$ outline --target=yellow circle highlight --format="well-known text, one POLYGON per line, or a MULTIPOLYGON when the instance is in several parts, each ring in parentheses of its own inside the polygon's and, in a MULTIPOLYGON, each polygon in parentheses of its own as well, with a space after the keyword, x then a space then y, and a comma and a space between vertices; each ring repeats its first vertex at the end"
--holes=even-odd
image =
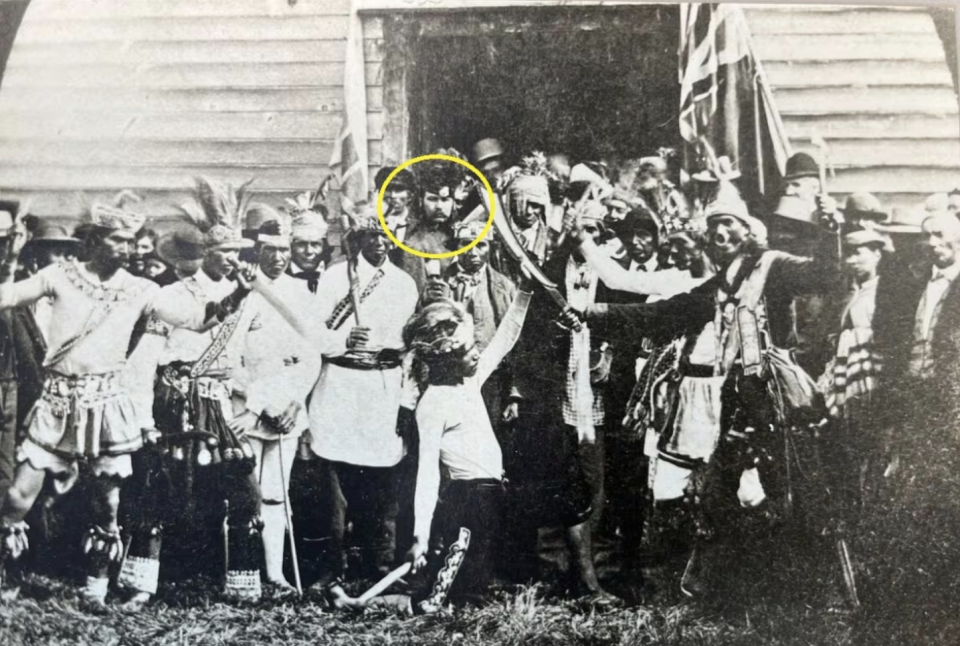
POLYGON ((385 180, 379 192, 377 202, 377 210, 380 224, 390 240, 398 247, 406 252, 422 258, 431 259, 442 259, 451 258, 470 250, 486 237, 494 221, 496 202, 491 184, 479 170, 466 161, 449 155, 439 154, 428 154, 409 159, 395 168, 385 180), (398 240, 386 224, 383 203, 386 188, 399 172, 416 163, 429 160, 443 160, 453 162, 464 166, 480 178, 488 194, 489 215, 485 226, 475 240, 457 250, 441 253, 430 253, 411 248, 398 240))

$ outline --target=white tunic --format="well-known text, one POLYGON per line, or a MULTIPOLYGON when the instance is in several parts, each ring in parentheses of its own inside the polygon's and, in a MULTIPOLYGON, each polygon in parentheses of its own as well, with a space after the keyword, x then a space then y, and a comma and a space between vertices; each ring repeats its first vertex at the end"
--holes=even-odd
MULTIPOLYGON (((319 375, 321 362, 321 353, 306 342, 278 311, 265 302, 260 294, 254 293, 249 296, 259 316, 259 326, 247 334, 243 358, 247 409, 258 415, 264 412, 276 416, 295 401, 303 405, 293 435, 299 435, 308 425, 305 402, 319 375)), ((304 289, 303 281, 286 274, 272 280, 260 272, 257 279, 271 286, 276 297, 292 310, 298 310, 306 319, 318 320, 312 311, 315 301, 304 289)), ((249 435, 266 439, 277 439, 274 433, 264 431, 258 427, 249 435)))
MULTIPOLYGON (((333 365, 325 361, 312 394, 309 409, 312 451, 327 460, 374 467, 395 466, 404 456, 403 440, 397 435, 396 427, 401 395, 402 368, 365 370, 333 365)), ((381 264, 383 276, 378 285, 360 305, 359 312, 362 325, 370 329, 369 348, 402 349, 402 329, 414 311, 419 297, 414 279, 390 262, 381 264)), ((318 301, 317 315, 319 321, 326 322, 338 304, 349 295, 349 281, 346 262, 330 266, 320 280, 316 296, 318 301)), ((338 329, 329 331, 330 348, 325 349, 324 357, 344 356, 347 352, 346 341, 357 321, 352 313, 338 329)), ((361 257, 357 266, 361 293, 368 285, 378 271, 361 257)))

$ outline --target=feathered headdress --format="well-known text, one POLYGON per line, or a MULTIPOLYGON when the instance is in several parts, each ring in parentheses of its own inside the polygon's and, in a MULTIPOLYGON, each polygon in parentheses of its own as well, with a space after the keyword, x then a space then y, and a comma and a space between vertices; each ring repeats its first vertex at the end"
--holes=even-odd
POLYGON ((237 249, 247 248, 253 245, 253 241, 242 238, 241 230, 251 203, 252 195, 248 190, 253 178, 236 187, 227 182, 217 183, 203 177, 195 177, 194 200, 179 205, 179 209, 197 226, 204 235, 205 242, 208 248, 237 249))
POLYGON ((142 228, 146 220, 145 216, 131 210, 127 205, 131 203, 138 203, 143 200, 140 196, 129 190, 124 190, 115 195, 109 202, 95 200, 87 207, 81 220, 82 223, 107 229, 135 232, 142 228))

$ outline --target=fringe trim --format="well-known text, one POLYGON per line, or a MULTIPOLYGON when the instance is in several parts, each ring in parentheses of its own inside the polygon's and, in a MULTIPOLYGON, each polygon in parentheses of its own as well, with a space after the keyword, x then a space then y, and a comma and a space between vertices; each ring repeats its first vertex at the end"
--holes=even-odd
POLYGON ((239 571, 237 570, 229 570, 226 574, 224 589, 225 594, 242 599, 258 600, 261 596, 262 592, 260 576, 260 572, 256 570, 239 571))
POLYGON ((153 595, 157 593, 159 575, 160 561, 155 559, 133 556, 128 556, 124 562, 118 577, 118 584, 125 587, 141 592, 145 592, 153 595))

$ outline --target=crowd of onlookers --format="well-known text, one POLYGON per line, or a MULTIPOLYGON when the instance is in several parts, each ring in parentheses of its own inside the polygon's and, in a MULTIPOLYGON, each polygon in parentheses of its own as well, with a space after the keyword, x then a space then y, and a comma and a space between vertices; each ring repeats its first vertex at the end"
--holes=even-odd
POLYGON ((908 440, 920 433, 950 438, 954 373, 959 366, 960 192, 934 196, 912 211, 886 209, 871 193, 851 194, 841 205, 825 192, 816 160, 800 152, 789 159, 778 195, 742 197, 738 174, 725 157, 687 176, 668 150, 646 158, 574 163, 563 155, 532 153, 514 164, 497 140, 478 141, 469 159, 493 185, 493 200, 464 166, 437 159, 376 175, 386 227, 404 246, 442 258, 421 257, 397 248, 382 228, 375 200, 341 203, 342 217, 330 214, 325 193, 302 194, 278 209, 252 201, 246 189, 199 178, 181 222, 150 228, 130 194, 89 206, 75 232, 5 206, 6 251, 0 285, 3 430, 0 461, 8 485, 0 515, 0 557, 6 590, 16 589, 17 557, 48 539, 48 518, 64 514, 83 533, 84 599, 99 605, 114 588, 132 605, 147 603, 163 582, 203 574, 222 576, 225 593, 246 599, 304 589, 337 606, 369 604, 347 594, 351 580, 378 580, 406 562, 384 602, 407 611, 432 612, 450 599, 478 600, 496 584, 524 582, 556 571, 559 590, 615 606, 664 546, 677 567, 668 582, 693 597, 716 587, 715 548, 734 539, 741 517, 782 523, 793 514, 798 489, 795 441, 822 444, 816 471, 839 511, 830 520, 847 594, 857 604, 857 519, 884 485, 919 466, 908 440), (54 504, 79 481, 88 513, 54 504))

